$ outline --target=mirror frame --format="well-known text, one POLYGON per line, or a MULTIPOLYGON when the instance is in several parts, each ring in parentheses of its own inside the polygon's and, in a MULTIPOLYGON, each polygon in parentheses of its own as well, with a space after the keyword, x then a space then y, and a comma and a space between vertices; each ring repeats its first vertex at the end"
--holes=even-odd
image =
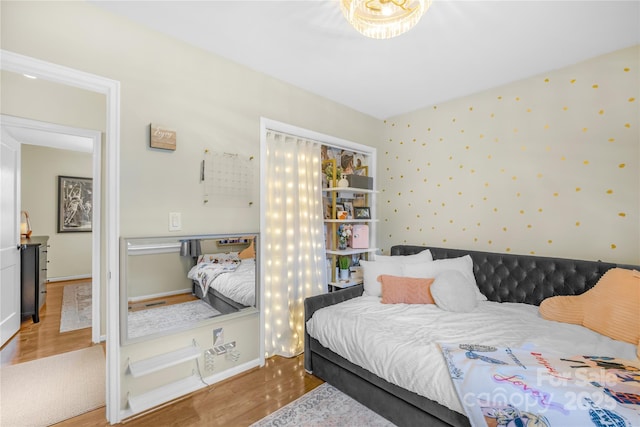
POLYGON ((251 233, 243 232, 230 234, 210 234, 167 236, 125 237, 120 237, 120 332, 120 342, 122 346, 133 344, 184 332, 196 328, 205 327, 223 321, 227 321, 235 318, 254 314, 260 311, 261 303, 260 264, 259 233, 251 233), (179 257, 180 247, 180 241, 187 240, 220 240, 236 238, 250 238, 254 238, 256 256, 255 261, 255 305, 233 312, 198 321, 186 326, 178 326, 135 338, 129 338, 128 281, 127 282, 128 269, 129 243, 133 241, 139 241, 143 245, 146 241, 152 246, 156 241, 158 246, 154 246, 152 253, 143 247, 135 249, 141 253, 132 256, 148 254, 175 253, 179 257))

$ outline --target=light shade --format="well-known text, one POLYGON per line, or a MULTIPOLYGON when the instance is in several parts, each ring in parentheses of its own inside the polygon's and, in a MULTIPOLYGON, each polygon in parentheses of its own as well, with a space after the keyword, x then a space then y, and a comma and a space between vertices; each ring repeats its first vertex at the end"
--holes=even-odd
POLYGON ((385 39, 398 36, 408 31, 416 25, 431 4, 431 0, 340 0, 342 12, 349 23, 358 31, 368 37, 378 39, 385 39))
POLYGON ((32 232, 29 215, 27 211, 21 211, 20 227, 20 231, 21 237, 28 238, 31 236, 32 232))

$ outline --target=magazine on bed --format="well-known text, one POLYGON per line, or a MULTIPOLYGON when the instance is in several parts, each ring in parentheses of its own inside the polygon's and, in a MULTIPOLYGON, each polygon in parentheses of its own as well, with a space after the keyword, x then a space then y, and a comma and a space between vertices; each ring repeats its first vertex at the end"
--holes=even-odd
POLYGON ((440 346, 457 393, 472 426, 546 427, 597 426, 640 427, 640 362, 599 355, 564 355, 534 347, 517 349, 475 344, 441 344, 440 346))

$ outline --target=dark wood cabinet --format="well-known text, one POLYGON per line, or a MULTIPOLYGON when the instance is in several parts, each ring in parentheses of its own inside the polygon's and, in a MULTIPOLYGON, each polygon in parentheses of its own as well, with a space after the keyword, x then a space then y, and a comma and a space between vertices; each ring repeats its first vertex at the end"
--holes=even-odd
POLYGON ((39 312, 46 301, 47 266, 48 236, 37 236, 21 240, 21 313, 22 317, 33 316, 34 323, 39 322, 39 312))

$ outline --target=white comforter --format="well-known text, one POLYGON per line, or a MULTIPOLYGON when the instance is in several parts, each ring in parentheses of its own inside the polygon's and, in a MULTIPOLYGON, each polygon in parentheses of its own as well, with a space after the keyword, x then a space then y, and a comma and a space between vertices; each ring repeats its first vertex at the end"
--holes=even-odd
POLYGON ((195 280, 199 283, 204 294, 206 294, 209 287, 211 287, 230 299, 246 306, 255 306, 255 290, 256 286, 255 275, 256 264, 254 259, 242 259, 240 263, 235 265, 230 269, 224 269, 225 265, 221 264, 216 264, 202 263, 193 267, 189 273, 188 277, 195 280), (203 279, 205 279, 206 286, 203 286, 203 279))
POLYGON ((533 344, 537 347, 560 351, 567 354, 609 355, 636 361, 635 346, 608 338, 581 326, 543 320, 538 313, 538 307, 526 304, 482 302, 470 313, 447 312, 434 305, 382 304, 378 297, 363 296, 317 310, 307 324, 308 333, 323 345, 343 357, 392 383, 435 401, 460 413, 464 412, 451 381, 447 368, 437 342, 452 343, 481 343, 487 345, 518 347, 533 344))

